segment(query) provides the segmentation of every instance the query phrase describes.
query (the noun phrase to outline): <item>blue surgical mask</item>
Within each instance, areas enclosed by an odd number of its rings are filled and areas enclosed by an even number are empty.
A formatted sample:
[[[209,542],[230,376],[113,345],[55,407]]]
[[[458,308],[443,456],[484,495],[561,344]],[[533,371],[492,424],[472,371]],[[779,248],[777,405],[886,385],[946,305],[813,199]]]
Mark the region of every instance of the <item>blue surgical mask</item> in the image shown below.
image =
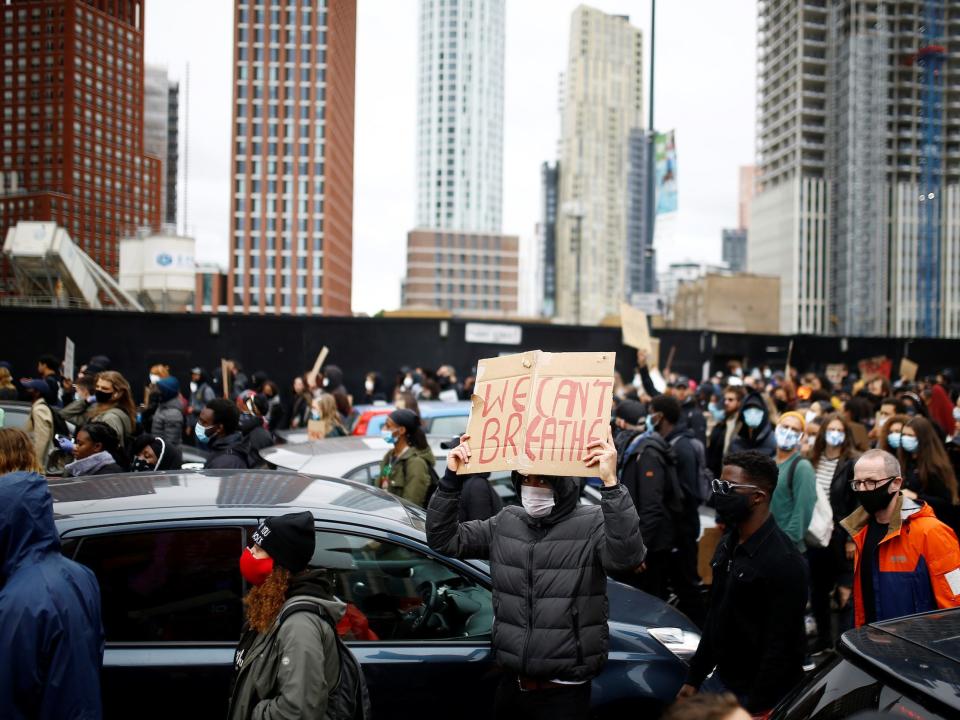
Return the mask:
[[[902,435],[901,440],[901,445],[904,451],[908,453],[914,453],[918,450],[919,444],[918,438],[914,436],[910,436]]]
[[[194,428],[197,441],[203,445],[209,443],[210,439],[207,434],[208,429],[197,421]]]
[[[844,444],[845,438],[845,431],[828,430],[825,434],[826,443],[833,447],[838,447]]]
[[[779,449],[786,450],[793,450],[798,444],[802,433],[786,427],[777,427],[775,432],[777,445]]]
[[[656,432],[655,414],[648,414],[645,419],[646,433],[648,434]]]
[[[396,442],[396,438],[391,431],[384,429],[381,433],[382,439],[389,445],[394,445]]]
[[[708,407],[709,411],[713,417],[716,422],[722,422],[726,417],[725,411],[722,406],[720,406],[715,403],[710,403]]]
[[[747,426],[754,429],[760,426],[763,421],[764,416],[764,412],[761,408],[750,407],[743,410],[743,417],[744,421]]]
[[[898,432],[890,433],[887,438],[888,443],[891,449],[899,449],[901,445],[902,434]]]

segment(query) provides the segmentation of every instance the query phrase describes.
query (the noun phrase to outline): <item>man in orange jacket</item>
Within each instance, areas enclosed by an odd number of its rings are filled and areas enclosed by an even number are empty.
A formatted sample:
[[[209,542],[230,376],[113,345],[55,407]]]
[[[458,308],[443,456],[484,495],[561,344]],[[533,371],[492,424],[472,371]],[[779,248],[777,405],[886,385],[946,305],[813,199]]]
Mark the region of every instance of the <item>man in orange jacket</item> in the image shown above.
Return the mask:
[[[937,519],[929,505],[903,497],[899,491],[903,481],[899,464],[894,456],[882,450],[869,450],[855,465],[852,485],[861,507],[843,521],[842,526],[850,533],[856,546],[854,582],[856,626],[934,609],[960,606],[960,546],[953,530]]]

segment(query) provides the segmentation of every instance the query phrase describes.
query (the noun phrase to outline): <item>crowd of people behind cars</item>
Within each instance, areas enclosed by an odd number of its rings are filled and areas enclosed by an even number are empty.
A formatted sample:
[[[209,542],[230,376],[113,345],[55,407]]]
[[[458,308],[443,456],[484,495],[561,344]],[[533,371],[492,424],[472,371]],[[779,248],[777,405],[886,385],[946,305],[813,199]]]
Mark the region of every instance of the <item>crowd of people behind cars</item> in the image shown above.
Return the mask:
[[[63,377],[59,358],[42,356],[34,368],[14,368],[0,361],[0,409],[13,400],[30,403],[23,429],[0,429],[0,474],[34,472],[53,478],[178,469],[191,460],[209,470],[267,468],[261,452],[301,429],[320,442],[353,433],[370,407],[387,416],[380,436],[387,444],[376,485],[426,509],[429,544],[449,556],[490,559],[497,607],[493,647],[500,665],[513,673],[497,695],[497,717],[584,717],[590,683],[605,659],[606,615],[582,600],[602,595],[606,575],[677,605],[703,632],[679,698],[723,692],[727,717],[739,704],[756,717],[769,712],[803,676],[804,666],[834,647],[841,632],[868,622],[960,604],[960,516],[957,476],[960,471],[960,389],[948,371],[918,382],[847,376],[832,382],[820,374],[744,369],[736,362],[702,383],[650,367],[639,351],[634,376],[616,379],[610,438],[589,448],[584,461],[596,469],[602,515],[576,509],[583,485],[545,476],[514,476],[520,507],[505,507],[486,477],[457,474],[471,452],[468,436],[448,444],[447,472],[441,477],[425,430],[421,404],[470,399],[475,378],[460,381],[455,368],[403,368],[388,382],[373,371],[363,376],[363,397],[351,397],[342,370],[333,365],[297,377],[283,387],[262,370],[246,375],[239,361],[229,361],[223,374],[193,367],[186,387],[164,363],[150,367],[139,403],[130,381],[102,354],[92,357],[71,380]],[[301,687],[311,678],[290,677],[282,700],[317,708],[355,706],[335,698],[337,667],[330,658],[350,656],[321,618],[337,606],[328,586],[304,568],[312,552],[312,519],[288,516],[265,521],[239,568],[253,588],[247,602],[247,629],[237,654],[238,680],[251,648],[285,643],[320,665],[319,691]],[[282,669],[243,689],[230,717],[273,717],[258,704],[283,687]],[[521,605],[538,597],[532,567],[573,571],[571,582],[550,589],[558,603],[532,616]],[[16,543],[1,529],[0,609],[13,602]],[[288,613],[287,604],[300,595],[321,598],[319,615]],[[89,598],[90,575],[77,566],[61,572]],[[49,496],[25,482],[20,501],[49,506]],[[706,507],[725,533],[710,536],[701,525]],[[555,541],[543,558],[525,550],[547,535]],[[707,594],[700,561],[710,537],[710,588]],[[584,539],[597,543],[595,563],[578,559]],[[573,621],[575,648],[553,634]],[[91,693],[66,682],[60,692],[82,697]],[[4,680],[0,700],[16,700],[16,691]],[[95,625],[94,609],[86,606],[83,617]],[[280,615],[289,626],[277,636]]]

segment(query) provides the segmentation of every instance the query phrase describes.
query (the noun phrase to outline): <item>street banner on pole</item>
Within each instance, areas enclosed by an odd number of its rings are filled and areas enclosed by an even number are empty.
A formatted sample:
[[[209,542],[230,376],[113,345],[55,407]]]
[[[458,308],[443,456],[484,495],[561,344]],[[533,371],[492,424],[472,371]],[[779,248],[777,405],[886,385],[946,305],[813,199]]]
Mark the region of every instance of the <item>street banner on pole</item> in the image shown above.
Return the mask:
[[[582,461],[590,442],[606,439],[610,423],[615,352],[597,352],[549,353],[536,351],[480,360],[467,430],[472,453],[471,463],[460,468],[460,474],[507,470],[535,474],[590,477],[596,474],[596,469],[587,467]]]
[[[657,133],[655,140],[655,172],[656,194],[656,215],[660,215],[676,212],[678,208],[677,175],[677,162],[675,136],[675,130],[665,133]]]

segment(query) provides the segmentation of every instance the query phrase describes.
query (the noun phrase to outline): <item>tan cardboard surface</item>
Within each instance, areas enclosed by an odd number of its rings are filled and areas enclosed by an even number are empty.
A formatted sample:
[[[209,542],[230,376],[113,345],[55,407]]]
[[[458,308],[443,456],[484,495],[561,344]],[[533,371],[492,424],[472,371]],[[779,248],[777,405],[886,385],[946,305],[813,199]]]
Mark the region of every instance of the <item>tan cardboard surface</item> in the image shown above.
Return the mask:
[[[625,303],[621,303],[620,310],[621,317],[622,339],[623,344],[637,349],[646,351],[649,355],[653,355],[653,351],[646,313]]]
[[[461,474],[506,470],[517,470],[529,474],[584,476],[596,476],[596,469],[587,468],[582,460],[591,441],[605,439],[608,433],[611,409],[615,352],[550,353],[531,351],[525,353],[481,360],[478,366],[477,379],[467,431],[472,454],[471,463],[460,470]]]

